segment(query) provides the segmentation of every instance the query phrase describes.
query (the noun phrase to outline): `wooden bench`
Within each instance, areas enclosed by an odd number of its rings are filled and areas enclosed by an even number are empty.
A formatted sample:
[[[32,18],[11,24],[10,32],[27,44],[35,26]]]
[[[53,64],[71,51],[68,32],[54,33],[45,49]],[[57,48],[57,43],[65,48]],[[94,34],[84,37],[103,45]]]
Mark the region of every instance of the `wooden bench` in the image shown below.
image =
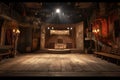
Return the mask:
[[[0,61],[4,58],[9,58],[10,57],[12,53],[11,52],[12,48],[9,46],[0,46]]]
[[[102,59],[105,58],[109,61],[111,60],[109,59],[115,59],[117,64],[119,65],[120,57],[119,55],[112,54],[108,53],[100,52],[94,52],[94,55],[102,58]]]
[[[112,49],[109,53],[113,54],[118,55],[120,56],[120,49],[119,48],[117,49]]]

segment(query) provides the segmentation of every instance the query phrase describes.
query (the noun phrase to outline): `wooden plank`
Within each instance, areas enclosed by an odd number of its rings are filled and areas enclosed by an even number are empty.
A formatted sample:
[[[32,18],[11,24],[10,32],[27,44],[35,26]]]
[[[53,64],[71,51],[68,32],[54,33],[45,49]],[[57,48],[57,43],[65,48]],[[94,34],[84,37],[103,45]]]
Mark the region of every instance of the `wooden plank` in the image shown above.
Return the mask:
[[[14,65],[18,65],[19,63],[19,66],[21,62],[25,61],[24,55],[23,57],[16,57],[11,59],[7,59],[10,60],[5,63],[1,63],[2,66],[0,66],[0,70],[11,70],[11,68],[17,67]]]
[[[71,72],[72,70],[72,66],[70,65],[70,61],[69,60],[71,59],[62,59],[61,61],[62,65],[61,63],[62,71],[63,72]]]
[[[108,71],[111,70],[104,65],[106,65],[106,61],[104,60],[103,60],[96,58],[96,59],[92,56],[89,55],[85,57],[89,59],[89,61],[86,61],[87,63],[97,71]]]
[[[109,62],[100,58],[94,57],[94,55],[92,55],[88,57],[93,57],[90,59],[94,59],[92,60],[96,61],[97,65],[103,68],[102,69],[101,71],[120,71],[120,67],[117,65]],[[99,68],[98,67],[98,69],[99,69]]]
[[[72,66],[73,71],[75,71],[75,72],[84,71],[83,67],[80,65],[82,63],[82,60],[79,60],[79,58],[76,58],[76,56],[72,55],[72,57],[70,61],[71,61],[71,66]],[[78,56],[78,55],[77,55]]]
[[[29,54],[18,57],[16,57],[5,63],[0,64],[0,72],[1,70],[4,71],[15,71],[22,72],[20,71],[27,72],[96,72],[113,71],[111,72],[116,71],[120,71],[120,66],[118,66],[114,64],[108,62],[104,60],[102,60],[99,58],[94,57],[91,53],[91,55],[87,54],[77,54],[73,53],[69,54],[55,54],[41,53],[39,54]]]
[[[28,68],[32,65],[30,64],[29,63],[29,62],[31,58],[32,57],[22,57],[21,56],[20,61],[17,62],[13,61],[16,62],[12,65],[10,70],[15,70],[13,71],[18,70],[16,71],[25,70],[26,72],[27,68]],[[14,68],[14,66],[15,66],[15,67]]]
[[[92,62],[89,61],[93,61],[89,59],[91,58],[87,57],[87,55],[85,54],[83,55],[77,56],[75,56],[80,59],[78,60],[82,60],[82,64],[79,64],[83,67],[84,71],[97,71],[96,67],[98,67],[93,65],[96,65]],[[81,58],[79,58],[79,57],[80,57]]]

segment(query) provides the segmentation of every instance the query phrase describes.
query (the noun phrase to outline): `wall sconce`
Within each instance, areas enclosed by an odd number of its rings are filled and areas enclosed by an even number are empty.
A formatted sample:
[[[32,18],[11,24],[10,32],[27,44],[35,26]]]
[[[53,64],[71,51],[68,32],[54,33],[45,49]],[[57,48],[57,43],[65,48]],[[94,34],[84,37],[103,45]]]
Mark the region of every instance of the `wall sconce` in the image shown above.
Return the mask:
[[[14,58],[17,52],[17,47],[18,35],[20,34],[20,30],[18,29],[13,29],[13,44],[14,52],[13,54]]]
[[[99,48],[98,41],[99,41],[98,38],[99,37],[98,34],[100,31],[99,29],[93,29],[93,31],[91,31],[97,35],[95,35],[96,37],[96,45],[95,46],[97,52]]]
[[[20,30],[18,29],[13,29],[13,33],[18,34],[20,33]]]
[[[95,29],[91,32],[95,33],[99,33],[100,30],[99,29]]]

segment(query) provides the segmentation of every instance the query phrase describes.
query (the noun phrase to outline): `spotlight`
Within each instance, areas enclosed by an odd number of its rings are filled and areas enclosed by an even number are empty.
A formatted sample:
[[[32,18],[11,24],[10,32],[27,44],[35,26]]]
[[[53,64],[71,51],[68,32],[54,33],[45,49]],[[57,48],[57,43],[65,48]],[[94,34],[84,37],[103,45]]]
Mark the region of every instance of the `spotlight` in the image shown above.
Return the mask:
[[[56,9],[56,13],[60,13],[60,9]]]
[[[66,28],[69,30],[69,27]]]
[[[54,27],[51,28],[54,29]]]
[[[49,26],[48,29],[50,29]]]

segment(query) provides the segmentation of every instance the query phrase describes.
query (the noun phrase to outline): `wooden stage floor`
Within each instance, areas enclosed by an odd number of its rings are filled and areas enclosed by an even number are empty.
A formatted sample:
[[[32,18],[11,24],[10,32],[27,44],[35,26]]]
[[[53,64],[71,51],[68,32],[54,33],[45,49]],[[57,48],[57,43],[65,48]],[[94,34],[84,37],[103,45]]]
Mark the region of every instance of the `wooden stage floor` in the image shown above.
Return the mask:
[[[0,76],[120,76],[120,66],[117,65],[106,61],[96,57],[91,54],[73,53],[60,54],[46,53],[29,53],[31,54],[27,54],[16,56],[15,58],[11,58],[3,60],[0,63]]]

